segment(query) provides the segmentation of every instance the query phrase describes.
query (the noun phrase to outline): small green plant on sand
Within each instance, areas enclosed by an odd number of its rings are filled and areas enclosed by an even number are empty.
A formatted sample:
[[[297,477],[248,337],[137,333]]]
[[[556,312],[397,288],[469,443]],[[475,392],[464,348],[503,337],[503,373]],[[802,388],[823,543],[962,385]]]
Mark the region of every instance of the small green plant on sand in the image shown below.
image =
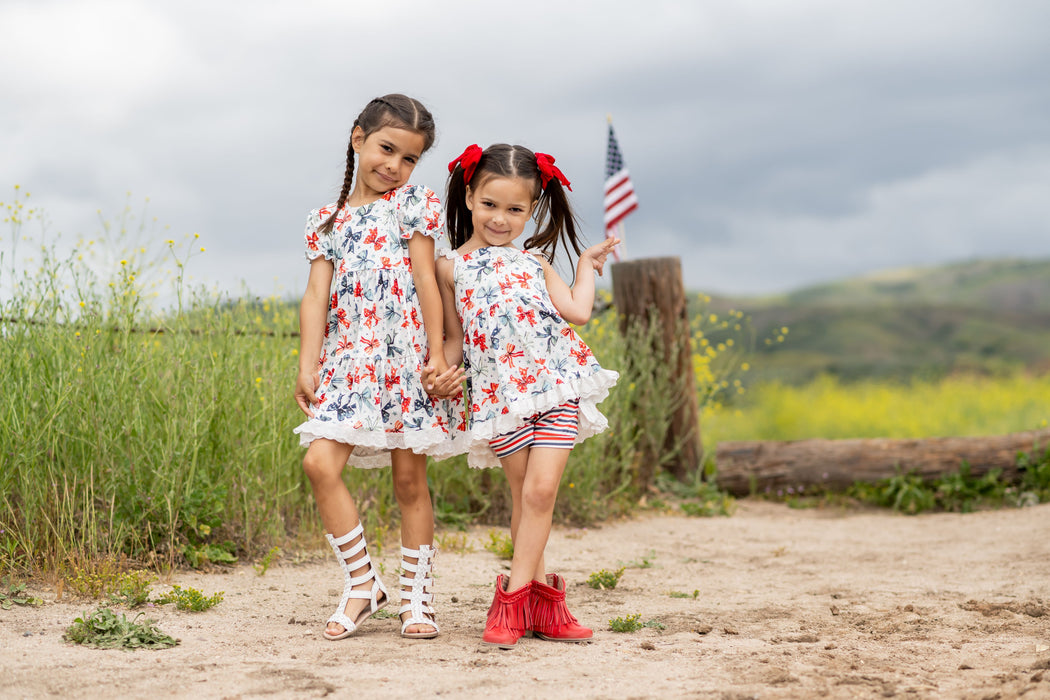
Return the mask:
[[[24,583],[13,583],[10,578],[6,578],[0,591],[0,608],[6,610],[11,609],[13,605],[31,606],[42,605],[43,601],[28,594]]]
[[[447,532],[435,535],[435,544],[438,549],[448,552],[468,553],[475,550],[468,540],[466,533],[460,532]]]
[[[273,546],[253,567],[259,576],[265,575],[269,568],[276,559],[280,558],[281,554],[280,548]]]
[[[125,605],[129,607],[135,607],[145,604],[149,599],[151,591],[151,585],[157,578],[145,570],[136,570],[123,573],[115,580],[115,590],[110,592],[109,598],[112,603]]]
[[[672,598],[686,598],[697,599],[699,594],[699,590],[695,590],[691,593],[676,591],[671,591],[668,595]]]
[[[144,614],[140,613],[130,622],[123,613],[118,618],[114,612],[107,608],[100,608],[91,614],[76,618],[73,624],[67,628],[63,638],[70,642],[98,648],[158,649],[176,646],[181,641],[159,631],[153,620],[138,621]]]
[[[637,631],[643,627],[639,614],[632,614],[625,617],[618,617],[609,620],[609,626],[612,631],[620,633],[627,633]]]
[[[666,628],[665,625],[656,620],[651,620],[641,623],[639,614],[632,614],[621,618],[614,618],[609,620],[609,626],[612,631],[620,633],[631,633],[643,628],[649,628],[662,630]]]
[[[650,550],[647,554],[640,559],[627,562],[618,562],[626,568],[646,569],[653,567],[653,561],[655,558],[655,550]]]
[[[495,530],[488,530],[489,541],[484,546],[486,550],[495,554],[502,559],[509,560],[513,558],[514,549],[512,540],[510,536],[502,534]]]
[[[201,591],[191,588],[184,589],[175,584],[171,591],[159,597],[154,602],[161,605],[173,602],[178,610],[202,612],[220,603],[223,599],[224,593],[221,591],[206,597]]]
[[[88,567],[78,567],[72,575],[66,577],[66,582],[71,590],[79,596],[94,598],[107,598],[112,605],[124,605],[128,607],[136,607],[148,602],[151,591],[151,585],[157,578],[146,570],[120,571],[117,563],[111,560],[101,560]]]
[[[621,567],[614,571],[603,569],[590,575],[587,581],[588,585],[593,588],[603,590],[615,588],[623,574],[625,567]]]

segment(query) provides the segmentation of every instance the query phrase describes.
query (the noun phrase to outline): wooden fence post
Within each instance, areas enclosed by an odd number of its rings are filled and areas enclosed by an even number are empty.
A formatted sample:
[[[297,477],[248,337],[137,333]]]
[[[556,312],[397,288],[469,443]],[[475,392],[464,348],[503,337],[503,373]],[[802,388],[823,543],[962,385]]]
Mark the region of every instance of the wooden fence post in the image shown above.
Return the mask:
[[[698,401],[693,367],[689,319],[679,257],[641,259],[616,263],[611,266],[614,305],[621,317],[621,331],[637,318],[647,325],[656,317],[661,325],[661,348],[628,348],[628,353],[645,353],[660,352],[666,362],[675,364],[673,376],[678,378],[677,396],[669,396],[667,400],[677,402],[678,406],[664,441],[664,451],[678,450],[666,469],[680,479],[699,468],[702,456]],[[650,455],[646,465],[640,465],[651,475],[656,465],[657,455]],[[644,477],[643,484],[650,480]]]

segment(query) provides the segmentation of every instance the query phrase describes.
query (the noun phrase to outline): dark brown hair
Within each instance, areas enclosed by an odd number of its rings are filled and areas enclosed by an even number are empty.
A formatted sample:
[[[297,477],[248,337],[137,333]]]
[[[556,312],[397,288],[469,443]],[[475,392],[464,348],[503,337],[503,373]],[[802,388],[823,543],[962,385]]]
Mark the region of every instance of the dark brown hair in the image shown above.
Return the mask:
[[[424,137],[423,153],[432,146],[435,139],[435,124],[431,113],[419,101],[401,94],[394,93],[375,98],[368,103],[355,120],[351,129],[351,139],[347,148],[346,167],[341,191],[333,212],[317,230],[324,234],[331,230],[336,215],[345,202],[351,189],[354,170],[354,152],[352,140],[354,128],[360,126],[366,138],[375,132],[385,127],[401,128],[418,133]]]
[[[569,244],[578,256],[581,252],[576,220],[564,188],[557,178],[552,178],[545,189],[541,187],[541,178],[534,151],[520,145],[494,144],[484,150],[472,176],[470,185],[476,188],[487,179],[493,177],[520,178],[533,184],[533,200],[538,202],[534,217],[537,222],[536,232],[525,241],[524,248],[540,249],[549,262],[553,262],[559,243]],[[459,248],[474,234],[471,213],[466,206],[466,191],[468,184],[464,180],[464,170],[458,163],[449,176],[446,191],[447,226],[452,248]]]

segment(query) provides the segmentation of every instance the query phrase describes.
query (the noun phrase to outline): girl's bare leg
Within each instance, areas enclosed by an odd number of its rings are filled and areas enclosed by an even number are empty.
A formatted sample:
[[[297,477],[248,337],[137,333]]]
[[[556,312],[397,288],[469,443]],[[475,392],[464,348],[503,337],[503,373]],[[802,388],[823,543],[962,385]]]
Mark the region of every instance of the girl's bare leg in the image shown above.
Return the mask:
[[[353,446],[326,439],[317,439],[310,443],[303,462],[303,468],[310,481],[322,522],[326,531],[336,537],[348,534],[360,521],[360,517],[352,498],[342,479],[342,473]],[[369,605],[369,601],[362,599],[349,599],[344,612],[351,620],[355,620],[362,610]],[[333,622],[326,627],[330,633],[337,634],[343,631],[343,626]],[[370,580],[353,588],[362,590],[370,590],[374,582]],[[353,576],[367,574],[368,568],[363,566],[352,571]],[[345,551],[360,542],[359,537],[340,547]]]
[[[543,555],[551,530],[554,507],[561,478],[571,450],[554,448],[530,448],[525,459],[525,476],[522,484],[521,513],[518,523],[510,576],[507,586],[508,591],[516,590],[534,579],[543,580]],[[511,460],[526,449],[507,458]]]
[[[434,513],[426,475],[427,464],[425,455],[420,455],[408,450],[392,450],[392,465],[394,492],[401,512],[401,542],[404,547],[415,550],[421,545],[432,545],[434,537]],[[422,624],[413,624],[406,628],[405,633],[421,633],[434,631],[434,626]],[[412,564],[416,563],[416,558],[404,557],[405,561]]]
[[[530,450],[530,448],[526,447],[502,459],[501,464],[510,487],[512,499],[511,532],[512,543],[517,547],[517,534],[522,512],[522,495]],[[538,567],[532,578],[544,581],[544,561],[541,553]]]

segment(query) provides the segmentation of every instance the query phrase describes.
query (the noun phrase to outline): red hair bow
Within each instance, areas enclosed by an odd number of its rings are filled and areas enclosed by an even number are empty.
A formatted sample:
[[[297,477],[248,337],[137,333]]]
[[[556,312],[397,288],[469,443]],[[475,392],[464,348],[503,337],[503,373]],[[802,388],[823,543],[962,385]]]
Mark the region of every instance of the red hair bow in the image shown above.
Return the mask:
[[[469,183],[473,175],[477,165],[483,154],[482,149],[476,144],[472,144],[466,148],[462,154],[448,164],[448,168],[450,173],[454,171],[456,165],[458,164],[463,168],[464,174],[464,182]]]
[[[536,152],[536,158],[537,166],[540,172],[542,188],[545,190],[552,177],[556,177],[561,184],[571,191],[571,184],[558,167],[554,165],[556,159],[548,154]]]

